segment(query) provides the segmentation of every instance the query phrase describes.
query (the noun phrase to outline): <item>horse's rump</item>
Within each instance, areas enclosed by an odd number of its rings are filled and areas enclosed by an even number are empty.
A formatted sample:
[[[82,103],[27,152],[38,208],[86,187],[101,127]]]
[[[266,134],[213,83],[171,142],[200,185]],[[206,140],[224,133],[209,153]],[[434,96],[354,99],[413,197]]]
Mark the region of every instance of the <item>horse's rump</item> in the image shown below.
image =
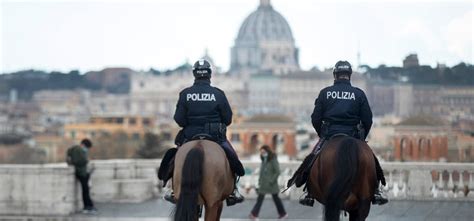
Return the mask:
[[[211,203],[225,199],[233,190],[233,178],[231,170],[224,151],[222,149],[217,143],[206,140],[197,140],[195,141],[191,141],[184,144],[179,148],[175,158],[175,166],[173,178],[173,188],[176,198],[179,199],[181,189],[182,173],[183,166],[187,155],[190,150],[194,148],[200,148],[204,155],[202,163],[202,180],[200,193],[198,198],[198,202],[201,206],[204,202]]]
[[[364,142],[351,137],[337,137],[328,141],[311,169],[311,175],[308,184],[308,189],[311,195],[324,205],[328,205],[332,208],[337,208],[332,212],[339,211],[339,209],[350,210],[355,209],[360,201],[370,200],[373,195],[376,183],[375,164],[372,151],[368,145]],[[327,213],[332,211],[325,211]]]

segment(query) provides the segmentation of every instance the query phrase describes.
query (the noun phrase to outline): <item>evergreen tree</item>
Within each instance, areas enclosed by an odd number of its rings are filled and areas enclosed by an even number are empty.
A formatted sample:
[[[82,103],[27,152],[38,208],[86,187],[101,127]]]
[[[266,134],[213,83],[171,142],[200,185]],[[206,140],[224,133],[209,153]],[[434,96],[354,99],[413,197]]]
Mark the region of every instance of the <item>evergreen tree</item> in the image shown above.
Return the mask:
[[[144,142],[137,151],[137,154],[139,158],[151,159],[155,158],[159,158],[163,156],[166,150],[164,146],[164,142],[165,140],[163,135],[159,135],[148,132],[147,132],[144,137]]]

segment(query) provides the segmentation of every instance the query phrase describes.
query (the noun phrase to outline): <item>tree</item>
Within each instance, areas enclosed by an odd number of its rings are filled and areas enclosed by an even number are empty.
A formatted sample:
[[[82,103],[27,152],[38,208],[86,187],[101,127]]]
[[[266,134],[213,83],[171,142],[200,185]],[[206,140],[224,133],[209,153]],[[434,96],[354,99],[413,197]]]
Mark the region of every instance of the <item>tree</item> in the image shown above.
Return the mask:
[[[136,147],[139,145],[140,141],[132,138],[127,135],[124,131],[119,131],[113,134],[103,134],[95,139],[93,140],[94,144],[90,155],[91,159],[124,159],[133,158],[135,154]]]
[[[6,163],[17,164],[41,164],[46,162],[46,154],[45,150],[40,149],[36,148],[32,148],[25,146],[18,146],[14,152],[12,154],[9,162]]]
[[[165,140],[163,135],[161,134],[159,135],[148,132],[147,132],[144,137],[144,142],[139,148],[136,153],[139,158],[151,159],[155,158],[159,158],[163,156],[166,150],[166,146],[165,148],[164,143]]]

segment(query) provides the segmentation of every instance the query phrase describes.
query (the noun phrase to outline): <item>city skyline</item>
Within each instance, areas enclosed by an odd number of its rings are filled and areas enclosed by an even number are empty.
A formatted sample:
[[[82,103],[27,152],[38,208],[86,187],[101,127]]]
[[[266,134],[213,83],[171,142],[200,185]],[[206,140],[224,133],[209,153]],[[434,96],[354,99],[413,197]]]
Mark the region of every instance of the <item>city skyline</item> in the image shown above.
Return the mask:
[[[238,32],[238,28],[246,17],[258,8],[258,0],[220,2],[213,0],[208,0],[197,3],[185,0],[156,2],[143,0],[138,2],[124,1],[57,1],[35,2],[1,1],[2,22],[0,73],[10,72],[33,68],[49,71],[66,71],[78,69],[82,72],[117,66],[143,70],[151,68],[164,69],[173,68],[187,61],[192,62],[203,55],[206,48],[217,65],[228,71],[230,60],[230,51]],[[280,0],[271,1],[275,10],[281,13],[288,21],[295,39],[296,45],[300,50],[300,65],[302,69],[308,69],[314,66],[321,68],[331,67],[336,60],[346,59],[357,65],[357,53],[361,54],[361,63],[376,66],[383,64],[391,66],[401,66],[403,57],[411,53],[418,53],[421,64],[435,66],[437,62],[452,66],[461,62],[473,63],[472,27],[473,7],[470,1],[441,2],[392,0],[382,3],[371,1],[298,1],[298,4]]]

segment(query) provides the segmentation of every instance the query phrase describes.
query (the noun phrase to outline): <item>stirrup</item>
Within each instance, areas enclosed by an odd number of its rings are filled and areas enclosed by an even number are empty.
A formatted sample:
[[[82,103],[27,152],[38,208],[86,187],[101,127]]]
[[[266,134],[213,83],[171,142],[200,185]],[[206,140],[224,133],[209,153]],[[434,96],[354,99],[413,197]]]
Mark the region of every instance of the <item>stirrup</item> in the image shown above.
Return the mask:
[[[313,207],[314,205],[315,200],[309,196],[309,194],[307,195],[302,199],[299,200],[299,203],[306,206]]]
[[[169,202],[173,204],[176,204],[176,200],[173,192],[169,193],[171,194],[167,194],[164,196],[163,197],[164,200]]]
[[[380,205],[384,205],[384,204],[388,203],[388,199],[382,195],[381,191],[377,188],[374,193],[374,198],[373,196],[372,204]]]
[[[236,204],[241,203],[244,201],[244,197],[238,192],[237,188],[235,188],[233,193],[232,193],[226,198],[226,202],[227,206],[231,206]]]
[[[228,206],[232,206],[239,203],[242,203],[244,200],[243,196],[238,197],[234,195],[230,195],[227,199],[226,197],[226,205]]]

